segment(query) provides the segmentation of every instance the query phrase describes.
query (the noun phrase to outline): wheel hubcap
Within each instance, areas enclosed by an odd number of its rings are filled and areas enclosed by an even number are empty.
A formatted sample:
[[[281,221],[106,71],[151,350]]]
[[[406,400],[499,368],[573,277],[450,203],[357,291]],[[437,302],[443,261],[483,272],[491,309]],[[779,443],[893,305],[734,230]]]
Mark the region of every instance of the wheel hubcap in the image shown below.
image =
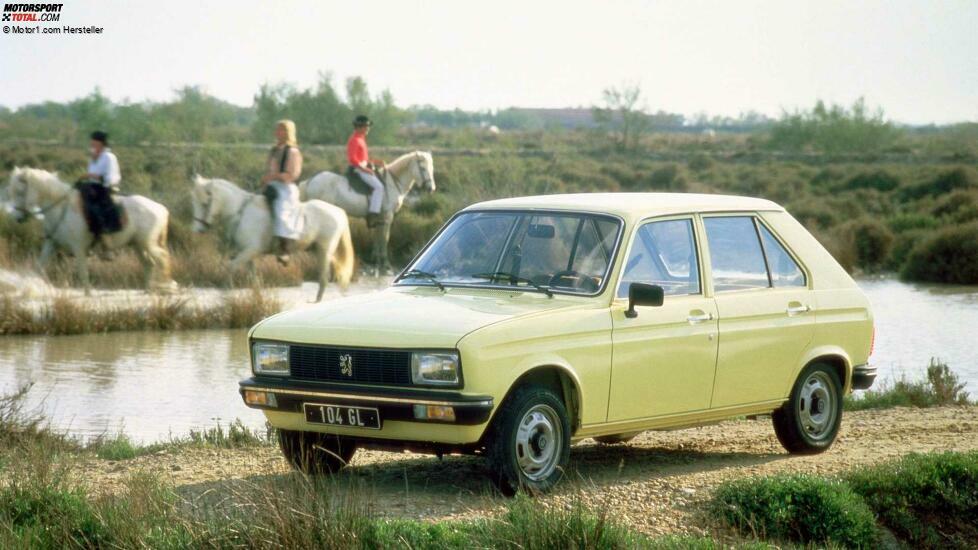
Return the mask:
[[[545,479],[552,474],[560,460],[562,435],[562,426],[555,410],[546,405],[537,405],[529,410],[520,421],[516,436],[516,444],[515,448],[517,461],[519,468],[526,477],[535,481]]]
[[[806,380],[802,387],[798,404],[798,415],[803,429],[810,438],[818,440],[829,435],[836,419],[835,395],[832,383],[827,374],[822,372],[814,372]]]

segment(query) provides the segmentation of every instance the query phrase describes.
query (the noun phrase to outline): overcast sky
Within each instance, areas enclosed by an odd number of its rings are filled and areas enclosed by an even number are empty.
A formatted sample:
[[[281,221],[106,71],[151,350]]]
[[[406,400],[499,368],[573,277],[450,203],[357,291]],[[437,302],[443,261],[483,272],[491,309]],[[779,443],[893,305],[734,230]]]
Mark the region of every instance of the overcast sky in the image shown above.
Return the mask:
[[[27,103],[77,98],[98,86],[113,100],[169,100],[175,88],[191,83],[235,104],[249,105],[260,83],[286,81],[302,86],[314,84],[320,72],[330,71],[339,82],[351,75],[363,75],[374,92],[388,87],[400,105],[433,104],[442,108],[485,109],[512,106],[544,107],[589,106],[600,100],[602,88],[630,81],[642,85],[648,108],[690,114],[701,112],[731,116],[750,109],[776,116],[781,110],[810,106],[818,98],[847,104],[859,97],[884,108],[889,118],[908,123],[978,121],[978,0],[813,1],[695,2],[489,0],[485,1],[274,1],[262,0],[135,2],[65,0],[61,24],[104,26],[104,35],[38,36],[0,34],[0,106],[17,107]]]

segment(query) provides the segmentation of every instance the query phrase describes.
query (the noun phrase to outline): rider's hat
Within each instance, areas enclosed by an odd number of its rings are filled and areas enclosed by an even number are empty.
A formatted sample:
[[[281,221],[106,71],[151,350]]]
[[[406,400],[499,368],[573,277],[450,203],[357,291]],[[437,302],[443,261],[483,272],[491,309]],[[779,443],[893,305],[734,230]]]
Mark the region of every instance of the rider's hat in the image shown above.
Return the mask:
[[[357,128],[364,127],[369,127],[373,125],[372,121],[365,115],[358,115],[353,122],[353,126]]]
[[[103,131],[95,131],[90,134],[90,139],[101,142],[104,146],[108,144],[108,134]]]

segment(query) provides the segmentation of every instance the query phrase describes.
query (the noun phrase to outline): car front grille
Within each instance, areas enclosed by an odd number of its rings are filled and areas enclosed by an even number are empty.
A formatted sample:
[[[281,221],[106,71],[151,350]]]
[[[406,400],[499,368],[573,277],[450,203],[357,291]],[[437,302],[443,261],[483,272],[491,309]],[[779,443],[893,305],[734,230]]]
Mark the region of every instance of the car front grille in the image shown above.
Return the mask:
[[[294,379],[385,385],[411,385],[411,352],[394,350],[332,347],[322,346],[290,345],[289,354],[291,375]]]

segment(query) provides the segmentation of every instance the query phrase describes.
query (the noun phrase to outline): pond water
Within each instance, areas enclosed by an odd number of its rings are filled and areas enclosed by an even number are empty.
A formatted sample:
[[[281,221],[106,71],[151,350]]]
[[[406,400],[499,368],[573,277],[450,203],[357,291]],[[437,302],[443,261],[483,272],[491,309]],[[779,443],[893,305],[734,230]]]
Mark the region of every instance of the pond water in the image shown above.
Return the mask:
[[[263,415],[242,405],[236,383],[250,374],[245,330],[206,331],[117,333],[92,335],[48,337],[0,337],[0,392],[9,392],[27,383],[34,383],[28,395],[29,406],[41,408],[54,426],[85,438],[122,430],[136,440],[148,442],[187,434],[191,429],[212,427],[217,422],[226,423],[238,418],[258,430],[264,426]],[[967,381],[971,395],[978,395],[978,287],[919,285],[884,279],[859,281],[874,307],[877,331],[873,360],[885,378],[922,376],[931,357],[943,359]]]

